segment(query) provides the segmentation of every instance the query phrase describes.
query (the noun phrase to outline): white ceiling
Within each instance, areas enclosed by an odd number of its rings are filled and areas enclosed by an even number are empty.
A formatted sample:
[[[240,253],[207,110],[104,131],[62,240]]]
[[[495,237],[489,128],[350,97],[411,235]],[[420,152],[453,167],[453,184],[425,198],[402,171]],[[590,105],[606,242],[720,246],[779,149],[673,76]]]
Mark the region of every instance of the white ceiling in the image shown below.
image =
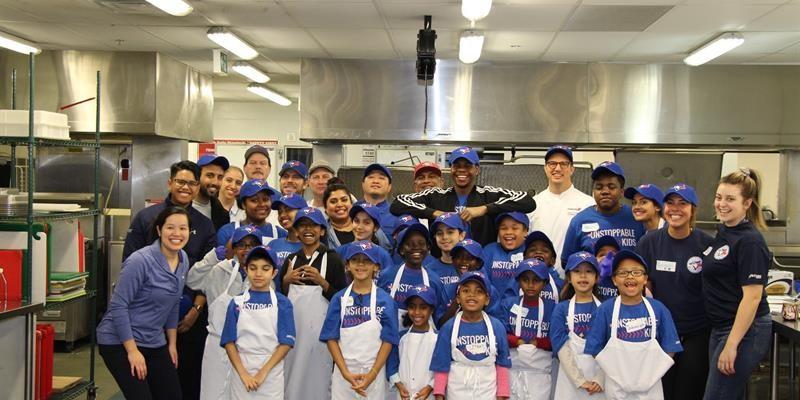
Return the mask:
[[[456,58],[459,32],[470,27],[469,23],[460,15],[460,0],[188,0],[196,10],[186,17],[172,17],[141,0],[0,0],[0,29],[40,44],[47,49],[83,49],[164,52],[204,72],[211,71],[211,50],[216,46],[206,38],[207,27],[218,25],[226,26],[257,47],[261,56],[253,61],[274,79],[267,86],[295,99],[299,94],[299,62],[302,57],[391,59],[415,59],[416,34],[426,13],[432,16],[438,38],[436,44],[438,58]],[[691,50],[724,31],[740,31],[746,39],[745,44],[713,62],[720,63],[800,64],[800,0],[495,0],[490,15],[476,25],[487,33],[482,61],[679,62]],[[245,79],[235,74],[214,79],[215,99],[257,101],[258,97],[245,91]]]

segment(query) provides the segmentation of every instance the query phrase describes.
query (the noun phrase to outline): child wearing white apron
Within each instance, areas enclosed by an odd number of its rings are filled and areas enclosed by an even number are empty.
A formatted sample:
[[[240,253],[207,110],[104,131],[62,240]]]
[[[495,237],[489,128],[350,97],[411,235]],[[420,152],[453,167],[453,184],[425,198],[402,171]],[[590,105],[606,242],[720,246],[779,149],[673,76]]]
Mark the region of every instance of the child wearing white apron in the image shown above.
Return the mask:
[[[603,303],[596,310],[586,342],[584,353],[593,355],[606,376],[605,396],[610,399],[639,400],[662,400],[664,396],[660,379],[674,363],[670,355],[683,350],[669,311],[662,303],[654,299],[648,299],[643,296],[647,275],[646,262],[637,254],[629,250],[622,250],[615,255],[612,262],[612,272],[613,280],[619,291],[618,296]]]
[[[271,283],[276,273],[273,263],[277,256],[273,250],[265,246],[257,246],[249,252],[245,260],[250,288],[247,292],[232,299],[228,307],[219,345],[224,346],[232,367],[238,375],[238,379],[234,378],[230,379],[230,398],[236,400],[243,399],[280,400],[284,399],[284,376],[283,361],[286,355],[294,344],[296,334],[291,302],[285,296],[271,289]],[[206,376],[205,379],[221,379],[224,377]]]
[[[378,245],[368,241],[354,242],[348,249],[346,255],[348,269],[353,277],[353,283],[333,297],[320,335],[319,340],[326,343],[335,364],[331,381],[331,394],[333,399],[362,398],[374,400],[384,400],[387,395],[387,382],[385,365],[393,345],[398,344],[398,328],[396,324],[396,312],[393,301],[388,294],[373,283],[373,277],[379,270],[380,256],[378,252]]]
[[[599,271],[596,258],[590,253],[584,251],[573,254],[568,258],[565,268],[566,284],[561,298],[565,299],[554,308],[550,326],[550,334],[553,352],[557,354],[560,361],[555,389],[555,399],[576,400],[604,400],[606,395],[602,392],[605,384],[602,372],[593,357],[584,353],[585,339],[590,327],[592,315],[600,304],[594,293],[599,277]]]
[[[507,298],[503,303],[506,314],[505,320],[512,362],[511,375],[511,398],[523,400],[550,400],[552,381],[551,376],[552,366],[552,355],[549,337],[549,322],[553,307],[552,302],[546,301],[542,298],[545,286],[551,285],[551,290],[556,290],[548,271],[549,267],[537,258],[522,260],[518,266],[515,278],[523,295]]]
[[[494,400],[500,398],[508,398],[510,390],[508,380],[511,361],[503,323],[482,311],[490,302],[487,294],[488,278],[482,272],[468,272],[463,274],[459,283],[457,298],[462,310],[444,324],[439,333],[430,367],[434,374],[434,394],[436,399],[449,399]]]
[[[418,397],[426,398],[433,392],[433,374],[429,369],[424,367],[430,365],[437,338],[437,334],[429,320],[437,304],[437,300],[432,290],[424,285],[413,288],[412,293],[406,300],[406,304],[412,324],[411,328],[400,333],[399,345],[393,348],[387,363],[387,374],[390,382],[396,389],[390,398],[400,400],[414,399]]]

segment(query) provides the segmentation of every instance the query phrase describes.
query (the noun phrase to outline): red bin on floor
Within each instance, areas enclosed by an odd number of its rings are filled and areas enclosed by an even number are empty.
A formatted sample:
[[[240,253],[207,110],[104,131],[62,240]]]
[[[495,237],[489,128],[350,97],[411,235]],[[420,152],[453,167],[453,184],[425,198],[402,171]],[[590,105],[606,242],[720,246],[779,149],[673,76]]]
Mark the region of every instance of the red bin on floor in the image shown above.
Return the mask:
[[[52,325],[48,324],[37,324],[36,331],[37,331],[36,338],[37,355],[36,364],[36,377],[35,381],[36,389],[35,393],[37,400],[46,400],[52,394],[54,348],[54,329]]]

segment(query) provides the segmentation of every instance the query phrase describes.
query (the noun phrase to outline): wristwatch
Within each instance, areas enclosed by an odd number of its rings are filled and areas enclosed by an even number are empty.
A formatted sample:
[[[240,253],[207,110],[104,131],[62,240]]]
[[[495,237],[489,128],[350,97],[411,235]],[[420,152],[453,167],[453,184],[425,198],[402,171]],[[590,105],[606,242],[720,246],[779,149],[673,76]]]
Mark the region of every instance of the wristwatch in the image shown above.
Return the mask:
[[[200,312],[203,308],[205,306],[198,304],[194,304],[193,307],[196,311]]]

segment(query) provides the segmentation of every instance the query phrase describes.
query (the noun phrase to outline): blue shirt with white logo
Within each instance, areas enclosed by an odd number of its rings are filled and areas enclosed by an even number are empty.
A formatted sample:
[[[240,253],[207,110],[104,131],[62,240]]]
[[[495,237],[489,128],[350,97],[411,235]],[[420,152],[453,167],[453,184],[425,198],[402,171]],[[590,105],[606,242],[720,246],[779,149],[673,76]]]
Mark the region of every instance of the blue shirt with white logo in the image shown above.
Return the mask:
[[[557,354],[563,345],[567,343],[569,331],[567,318],[570,300],[566,300],[557,304],[554,308],[550,322],[550,335],[553,353]],[[585,339],[590,329],[593,312],[599,307],[592,301],[585,303],[576,303],[574,313],[574,333],[580,337]]]
[[[642,342],[650,340],[652,323],[656,323],[656,339],[664,352],[675,353],[683,351],[677,332],[669,311],[659,300],[649,299],[654,312],[655,322],[650,318],[646,307],[643,301],[636,305],[620,305],[618,328],[616,334],[619,339],[629,342]],[[613,308],[616,299],[612,298],[602,303],[597,309],[592,317],[591,326],[587,336],[584,353],[596,356],[605,346],[610,338]]]
[[[409,295],[413,294],[413,286],[423,286],[424,284],[422,269],[414,269],[406,267],[403,271],[397,290],[394,296],[395,304],[398,309],[406,309],[405,301]],[[443,315],[445,311],[446,298],[444,288],[438,275],[432,271],[426,268],[429,281],[429,287],[433,290],[438,303],[433,316],[434,321],[438,321]],[[401,266],[397,266],[382,272],[378,280],[378,287],[391,294],[393,284]]]
[[[456,348],[467,358],[474,361],[479,361],[488,357],[490,349],[488,331],[485,321],[469,322],[462,320],[456,342]],[[451,346],[451,337],[456,319],[452,318],[443,325],[438,334],[437,340],[429,370],[437,372],[449,372],[452,361]],[[490,316],[491,327],[494,335],[497,352],[495,364],[507,368],[511,367],[510,353],[505,329],[502,322]]]
[[[351,290],[348,300],[343,300],[346,288],[335,294],[330,302],[326,318],[320,333],[320,341],[336,340],[340,339],[340,329],[354,327],[371,320],[370,304],[371,293],[359,294]],[[393,301],[386,292],[379,288],[376,291],[376,313],[381,325],[380,340],[397,346],[399,338],[399,329],[397,323],[397,312]],[[342,302],[346,303],[344,317],[341,316]]]
[[[507,290],[515,281],[516,272],[519,262],[523,260],[524,245],[510,251],[505,250],[499,243],[490,243],[484,247],[484,258],[486,261],[483,268],[487,270],[490,281],[500,294],[505,294]]]
[[[291,301],[285,295],[275,292],[278,303],[277,339],[279,344],[294,346],[295,342],[296,333],[294,321],[293,308]],[[228,307],[226,314],[225,321],[221,335],[220,345],[223,346],[228,343],[235,342],[238,336],[237,329],[238,320],[240,313],[240,306],[236,305],[236,300],[232,299]],[[257,291],[249,290],[249,300],[242,303],[242,308],[246,309],[256,309],[269,308],[273,307],[269,291]],[[240,349],[240,351],[258,351],[258,349]]]
[[[601,236],[612,236],[618,241],[622,249],[635,250],[638,241],[645,233],[644,226],[633,219],[631,208],[626,205],[622,205],[619,211],[612,215],[605,215],[597,211],[595,207],[589,207],[581,211],[570,221],[565,238],[562,253],[562,265],[566,265],[568,256],[579,251],[586,251],[593,253],[594,244]]]

